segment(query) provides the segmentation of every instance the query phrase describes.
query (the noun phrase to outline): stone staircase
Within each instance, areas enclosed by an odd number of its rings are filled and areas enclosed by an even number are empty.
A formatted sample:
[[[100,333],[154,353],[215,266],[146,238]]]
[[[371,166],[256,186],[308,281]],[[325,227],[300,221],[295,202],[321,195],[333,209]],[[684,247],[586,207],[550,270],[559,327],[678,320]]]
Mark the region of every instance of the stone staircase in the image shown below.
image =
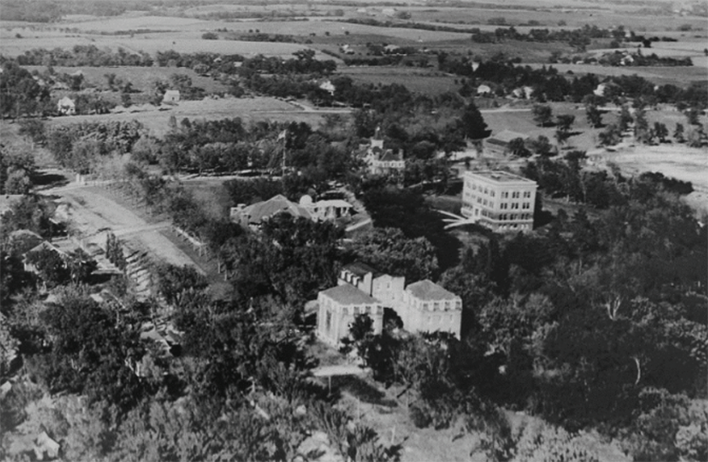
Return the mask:
[[[126,264],[125,274],[132,283],[133,291],[139,300],[144,300],[152,294],[152,286],[153,284],[152,275],[150,271],[151,263],[148,253],[144,251],[135,251],[124,246],[124,253],[126,256]]]

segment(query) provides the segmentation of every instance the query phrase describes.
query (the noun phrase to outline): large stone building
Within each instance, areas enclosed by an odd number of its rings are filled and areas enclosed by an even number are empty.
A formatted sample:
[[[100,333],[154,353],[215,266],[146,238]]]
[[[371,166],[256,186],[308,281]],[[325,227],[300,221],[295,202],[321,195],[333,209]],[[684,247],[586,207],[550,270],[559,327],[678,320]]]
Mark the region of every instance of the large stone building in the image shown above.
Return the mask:
[[[498,232],[517,231],[530,231],[533,227],[533,219],[537,185],[534,181],[503,171],[469,171],[464,173],[464,181],[461,214],[483,226]]]
[[[383,327],[383,307],[378,300],[353,286],[349,284],[342,284],[318,293],[318,335],[323,341],[332,345],[336,345],[349,334],[349,328],[355,317],[360,314],[367,314],[373,321],[373,329],[375,334],[381,334]]]
[[[400,305],[402,309],[396,310],[403,320],[404,326],[409,332],[448,332],[460,338],[462,303],[461,298],[429,280],[424,280],[408,285],[405,290]]]
[[[421,281],[405,286],[405,278],[380,273],[366,264],[357,262],[343,267],[338,278],[338,286],[320,292],[318,296],[318,336],[327,343],[336,345],[349,334],[349,327],[356,315],[364,313],[371,317],[373,321],[374,333],[379,334],[383,327],[383,307],[392,308],[404,323],[403,328],[410,332],[449,332],[460,338],[462,302],[461,298],[428,280]]]

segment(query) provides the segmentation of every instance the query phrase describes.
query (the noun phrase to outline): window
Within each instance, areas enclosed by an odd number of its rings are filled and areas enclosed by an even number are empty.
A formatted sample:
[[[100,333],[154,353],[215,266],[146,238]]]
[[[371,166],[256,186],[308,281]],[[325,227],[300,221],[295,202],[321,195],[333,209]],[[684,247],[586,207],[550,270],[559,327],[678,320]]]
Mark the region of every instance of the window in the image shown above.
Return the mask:
[[[528,209],[530,208],[530,204],[527,202],[526,202],[522,204],[522,208],[524,209]]]
[[[332,313],[328,311],[326,314],[326,331],[331,331],[332,325]]]
[[[518,209],[518,205],[520,204],[517,203],[512,203],[511,205],[511,209]]]
[[[502,191],[502,196],[500,197],[504,198],[508,198],[509,197],[508,193],[509,195],[508,191],[504,191],[503,193]]]
[[[491,197],[495,197],[495,192],[496,191],[492,190],[490,192]]]
[[[439,304],[438,302],[434,302],[433,305],[433,310],[435,311],[439,310]]]
[[[508,207],[508,203],[501,203],[500,208],[503,209],[507,209]]]
[[[515,191],[513,192],[512,193],[512,198],[519,198],[519,191]]]
[[[531,192],[529,191],[524,191],[524,193],[523,197],[526,198],[530,198],[531,196]]]

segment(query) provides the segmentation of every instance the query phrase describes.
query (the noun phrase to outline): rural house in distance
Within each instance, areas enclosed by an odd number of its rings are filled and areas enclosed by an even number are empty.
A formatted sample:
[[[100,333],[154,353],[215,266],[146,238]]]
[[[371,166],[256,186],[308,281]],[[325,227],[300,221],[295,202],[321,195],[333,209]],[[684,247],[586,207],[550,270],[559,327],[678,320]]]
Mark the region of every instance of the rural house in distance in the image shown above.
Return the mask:
[[[464,179],[461,214],[479,224],[497,232],[516,231],[530,231],[533,227],[533,219],[537,184],[533,181],[505,171],[469,171],[464,173]]]

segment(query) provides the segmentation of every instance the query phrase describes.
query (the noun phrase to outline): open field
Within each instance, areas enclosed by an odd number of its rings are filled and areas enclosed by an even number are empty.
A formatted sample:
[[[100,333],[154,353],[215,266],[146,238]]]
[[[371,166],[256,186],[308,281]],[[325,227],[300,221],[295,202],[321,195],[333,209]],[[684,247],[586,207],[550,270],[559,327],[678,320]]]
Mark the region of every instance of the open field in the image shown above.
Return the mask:
[[[681,145],[664,144],[657,146],[637,146],[625,148],[616,152],[609,153],[602,155],[604,160],[615,164],[624,172],[628,174],[636,174],[644,172],[660,172],[666,176],[684,181],[689,181],[693,184],[694,192],[687,196],[684,201],[697,211],[698,216],[708,217],[708,163],[708,157],[705,149],[691,148]]]
[[[401,84],[407,87],[410,91],[428,94],[437,94],[449,91],[456,91],[460,87],[459,83],[454,82],[459,79],[437,71],[414,68],[396,67],[370,66],[358,66],[354,67],[343,68],[340,74],[351,77],[356,82],[368,84],[369,83],[386,85],[394,83]]]
[[[497,110],[483,110],[483,116],[493,135],[505,130],[526,134],[534,138],[544,134],[552,143],[556,145],[555,134],[555,127],[538,127],[534,121],[530,106],[527,110],[514,110],[510,111],[504,108]],[[569,139],[568,144],[574,149],[589,150],[595,147],[597,134],[600,130],[591,128],[587,122],[584,109],[580,106],[566,103],[550,103],[553,112],[554,118],[558,115],[565,114],[575,115],[575,120],[571,131],[579,133]],[[603,121],[607,123],[611,120],[612,115],[605,115]]]
[[[0,54],[12,57],[22,54],[27,51],[38,48],[72,48],[77,45],[93,45],[99,48],[108,48],[115,51],[120,48],[133,52],[144,52],[155,55],[158,51],[163,52],[173,50],[182,53],[210,52],[225,54],[240,54],[247,57],[258,55],[275,56],[286,58],[290,58],[294,52],[308,48],[304,45],[291,43],[270,43],[224,40],[204,40],[200,38],[201,33],[188,34],[177,32],[158,34],[138,34],[133,37],[127,36],[109,36],[99,35],[95,36],[72,34],[47,34],[43,35],[35,34],[22,39],[0,37]],[[318,59],[333,59],[319,53]]]
[[[147,105],[143,111],[80,116],[59,117],[51,119],[50,125],[58,125],[92,121],[98,122],[137,120],[150,130],[153,135],[162,136],[168,129],[168,123],[171,116],[175,117],[178,121],[184,118],[214,120],[218,119],[239,117],[247,121],[260,120],[283,121],[303,121],[316,126],[327,111],[308,110],[274,98],[264,97],[255,98],[225,98],[221,99],[207,98],[201,101],[183,101],[171,109],[161,108]]]

